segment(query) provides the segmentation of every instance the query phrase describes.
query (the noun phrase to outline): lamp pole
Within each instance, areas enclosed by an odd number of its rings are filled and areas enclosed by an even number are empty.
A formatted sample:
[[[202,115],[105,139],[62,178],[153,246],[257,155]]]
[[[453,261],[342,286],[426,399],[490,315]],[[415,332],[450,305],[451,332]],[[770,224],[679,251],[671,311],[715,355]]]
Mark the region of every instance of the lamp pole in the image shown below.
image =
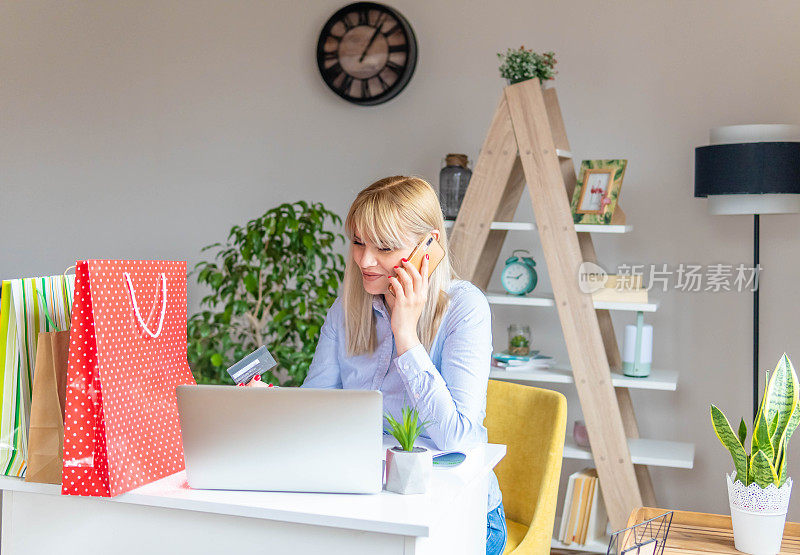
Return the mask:
[[[755,429],[755,420],[757,415],[759,395],[759,369],[758,365],[759,355],[759,292],[760,288],[759,273],[759,254],[760,214],[754,214],[754,285],[753,308],[753,429]]]

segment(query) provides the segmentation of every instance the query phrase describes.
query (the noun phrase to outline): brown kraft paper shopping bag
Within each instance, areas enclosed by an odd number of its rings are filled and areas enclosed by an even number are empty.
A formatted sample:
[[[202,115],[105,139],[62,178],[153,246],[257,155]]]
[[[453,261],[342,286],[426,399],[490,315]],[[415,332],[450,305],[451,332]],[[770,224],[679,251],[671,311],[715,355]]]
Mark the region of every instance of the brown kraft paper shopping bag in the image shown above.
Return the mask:
[[[69,346],[69,331],[39,333],[33,383],[28,450],[29,457],[25,479],[29,482],[60,484],[62,480],[64,434],[64,416]]]

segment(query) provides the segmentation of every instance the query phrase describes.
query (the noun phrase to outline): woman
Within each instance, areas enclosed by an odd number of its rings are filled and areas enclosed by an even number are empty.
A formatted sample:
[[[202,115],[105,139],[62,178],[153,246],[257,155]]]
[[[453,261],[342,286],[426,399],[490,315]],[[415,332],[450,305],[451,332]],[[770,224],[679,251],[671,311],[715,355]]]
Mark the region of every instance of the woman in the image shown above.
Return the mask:
[[[345,231],[351,241],[351,256],[347,259],[343,293],[329,309],[315,354],[303,387],[322,388],[372,389],[383,392],[384,410],[398,416],[403,406],[410,405],[418,409],[421,420],[427,422],[426,434],[439,449],[450,450],[465,444],[487,441],[487,432],[483,425],[492,344],[489,306],[483,293],[469,282],[457,280],[448,255],[443,216],[436,194],[428,183],[419,178],[398,176],[379,180],[358,194],[345,221]],[[492,474],[488,501],[487,528],[487,554],[502,553],[506,539],[506,523],[496,477]],[[431,231],[439,241],[446,254],[432,275],[428,276],[428,260],[424,258],[420,272],[406,260],[414,248]]]

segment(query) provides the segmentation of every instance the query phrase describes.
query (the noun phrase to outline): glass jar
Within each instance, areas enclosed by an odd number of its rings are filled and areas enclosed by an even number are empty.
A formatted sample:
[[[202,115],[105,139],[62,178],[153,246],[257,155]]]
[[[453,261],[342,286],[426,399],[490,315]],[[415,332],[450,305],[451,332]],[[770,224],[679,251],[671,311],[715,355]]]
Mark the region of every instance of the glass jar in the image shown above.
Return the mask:
[[[511,324],[508,328],[508,340],[509,344],[508,349],[508,354],[519,356],[528,356],[530,352],[531,334],[529,325]]]
[[[468,157],[463,154],[448,154],[445,158],[443,167],[440,172],[439,187],[439,198],[445,219],[452,220],[456,218],[467,188],[472,173],[468,166],[469,162]]]

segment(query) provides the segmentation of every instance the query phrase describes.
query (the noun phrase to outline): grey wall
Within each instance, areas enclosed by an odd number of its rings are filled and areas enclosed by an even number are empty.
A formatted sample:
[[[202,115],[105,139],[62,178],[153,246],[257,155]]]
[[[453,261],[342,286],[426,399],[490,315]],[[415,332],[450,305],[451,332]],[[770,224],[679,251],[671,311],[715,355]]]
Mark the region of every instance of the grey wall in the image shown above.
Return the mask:
[[[693,147],[706,143],[710,126],[758,122],[800,122],[799,11],[794,1],[515,1],[397,0],[391,2],[413,23],[421,51],[417,72],[406,91],[385,105],[367,109],[348,105],[324,87],[316,68],[314,52],[318,30],[343,1],[157,1],[145,2],[3,2],[0,6],[0,276],[11,277],[59,273],[77,258],[160,258],[198,260],[200,247],[224,238],[228,229],[283,201],[319,200],[343,215],[355,193],[378,177],[399,173],[418,174],[436,183],[441,157],[449,151],[476,156],[502,88],[495,53],[520,44],[558,54],[557,88],[576,158],[624,157],[630,160],[621,201],[636,232],[625,236],[596,238],[599,257],[610,269],[621,263],[748,263],[751,258],[751,218],[708,216],[704,202],[693,198]],[[751,299],[746,293],[688,293],[671,291],[663,296],[662,310],[646,319],[656,327],[655,364],[682,373],[677,393],[633,393],[643,436],[697,443],[694,470],[654,469],[652,473],[661,506],[727,513],[723,474],[732,464],[710,428],[706,411],[713,400],[734,419],[750,411]],[[769,369],[785,349],[800,362],[795,281],[800,270],[800,216],[772,216],[762,223],[762,366]],[[510,321],[530,322],[539,347],[567,361],[557,317],[549,310],[496,309],[497,345],[502,347]],[[502,256],[524,245],[543,263],[537,238],[513,233]],[[572,388],[561,388],[570,398],[571,421],[581,410]],[[616,326],[634,322],[631,315],[615,314]],[[800,504],[794,502],[789,518],[800,520]],[[531,218],[531,206],[523,205],[517,217]],[[797,478],[800,459],[793,458],[789,470]],[[197,303],[198,290],[190,286],[190,301]],[[564,472],[583,466],[567,460]]]

